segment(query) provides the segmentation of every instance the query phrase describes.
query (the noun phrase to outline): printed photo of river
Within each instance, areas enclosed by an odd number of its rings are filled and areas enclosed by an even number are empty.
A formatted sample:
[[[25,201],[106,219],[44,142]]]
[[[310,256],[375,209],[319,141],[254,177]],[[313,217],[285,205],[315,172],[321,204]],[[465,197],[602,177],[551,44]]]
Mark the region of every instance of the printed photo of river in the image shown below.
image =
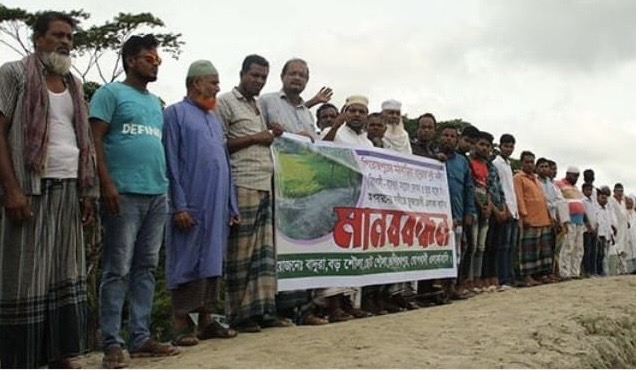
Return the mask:
[[[336,222],[336,216],[333,210],[333,206],[355,206],[360,196],[362,177],[352,150],[332,147],[317,147],[312,144],[282,137],[277,139],[273,145],[274,159],[277,163],[275,195],[275,216],[278,220],[277,227],[288,237],[295,240],[312,240],[331,233]]]

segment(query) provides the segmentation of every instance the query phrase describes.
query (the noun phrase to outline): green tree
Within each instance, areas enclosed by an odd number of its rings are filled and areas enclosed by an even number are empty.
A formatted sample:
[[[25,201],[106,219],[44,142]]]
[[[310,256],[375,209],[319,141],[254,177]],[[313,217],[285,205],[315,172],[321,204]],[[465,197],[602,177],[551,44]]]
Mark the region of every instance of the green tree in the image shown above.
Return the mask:
[[[78,21],[77,31],[74,37],[74,59],[73,70],[82,80],[85,85],[85,92],[88,98],[101,84],[115,81],[123,72],[120,49],[124,41],[134,34],[152,32],[159,41],[161,50],[177,60],[184,42],[180,33],[156,32],[165,27],[164,21],[150,13],[131,14],[127,13],[119,13],[111,19],[100,24],[84,26],[90,19],[90,14],[80,9],[66,12]],[[29,12],[20,8],[8,8],[0,3],[0,44],[24,57],[33,51],[33,46],[30,37],[30,30],[35,20],[45,11]]]
[[[450,125],[455,125],[461,131],[467,127],[473,125],[469,122],[465,121],[461,119],[455,119],[444,121],[438,121],[436,129],[436,136],[434,140],[434,144],[437,145],[441,131],[446,127]],[[406,115],[402,117],[405,129],[409,135],[412,140],[417,140],[418,121],[418,117],[412,118],[408,118]]]
[[[150,13],[131,14],[119,13],[110,20],[101,24],[84,26],[90,19],[90,14],[82,10],[73,10],[65,12],[78,21],[76,34],[74,36],[74,61],[73,70],[82,80],[87,102],[101,84],[115,81],[123,72],[120,48],[124,41],[134,34],[148,33],[152,32],[159,41],[161,50],[177,60],[181,52],[181,48],[184,44],[181,33],[163,33],[155,31],[165,27],[164,22]],[[20,8],[9,8],[0,3],[0,47],[11,50],[22,57],[34,52],[31,37],[31,27],[35,21],[44,11],[30,12]],[[99,347],[98,329],[98,290],[101,272],[100,261],[102,246],[100,225],[97,223],[85,229],[85,243],[87,262],[88,295],[90,312],[89,317],[89,330],[92,348]],[[153,331],[166,339],[170,326],[170,295],[165,289],[164,263],[163,259],[157,271],[157,292],[155,299],[152,322]]]

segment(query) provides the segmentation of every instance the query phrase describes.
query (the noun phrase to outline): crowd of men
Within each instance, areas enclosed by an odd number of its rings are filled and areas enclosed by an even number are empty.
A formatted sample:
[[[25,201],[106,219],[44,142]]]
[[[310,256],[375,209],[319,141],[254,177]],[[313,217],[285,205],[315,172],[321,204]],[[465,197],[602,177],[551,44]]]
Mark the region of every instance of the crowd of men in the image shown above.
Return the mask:
[[[595,188],[593,171],[584,171],[584,184],[578,189],[579,168],[567,167],[565,178],[557,179],[556,163],[525,150],[520,154],[521,170],[514,174],[510,163],[516,140],[510,133],[501,136],[496,156],[493,135],[473,127],[443,126],[436,141],[437,121],[430,112],[418,117],[417,137],[410,138],[402,122],[401,102],[387,99],[378,113],[370,113],[366,96],[350,96],[340,109],[328,103],[333,92],[325,87],[307,102],[301,97],[310,76],[307,62],[291,58],[281,69],[281,90],[259,96],[271,71],[267,59],[254,54],[244,58],[237,87],[219,96],[219,75],[211,61],[195,60],[185,74],[186,98],[163,109],[159,98],[147,89],[157,79],[159,67],[158,41],[151,35],[129,37],[120,50],[126,79],[99,87],[86,108],[80,81],[69,72],[75,20],[62,13],[46,11],[33,24],[34,54],[0,67],[0,177],[3,204],[0,222],[0,362],[4,367],[74,367],[73,357],[87,351],[87,316],[86,271],[82,227],[92,222],[98,208],[103,226],[102,276],[99,292],[99,313],[105,369],[127,367],[126,346],[131,357],[178,355],[180,346],[190,346],[209,338],[234,338],[238,333],[299,324],[320,325],[421,307],[427,294],[441,292],[456,300],[482,293],[572,279],[634,272],[636,265],[635,197],[626,197],[621,186]],[[277,293],[272,211],[273,160],[269,146],[283,131],[353,147],[375,147],[441,160],[446,166],[459,265],[457,278],[363,287],[342,287]],[[149,330],[160,245],[166,246],[167,286],[172,295],[174,339],[170,344],[155,341]],[[222,280],[229,327],[213,319],[212,314],[221,295]],[[122,337],[122,314],[128,297],[127,340]],[[315,121],[310,108],[320,104]]]

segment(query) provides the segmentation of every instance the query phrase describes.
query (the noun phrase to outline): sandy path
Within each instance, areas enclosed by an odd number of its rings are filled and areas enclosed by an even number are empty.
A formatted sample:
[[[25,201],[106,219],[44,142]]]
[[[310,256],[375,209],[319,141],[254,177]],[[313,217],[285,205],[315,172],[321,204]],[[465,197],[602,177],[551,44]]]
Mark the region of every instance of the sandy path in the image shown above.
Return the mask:
[[[173,358],[131,360],[130,367],[191,368],[436,368],[482,368],[539,367],[543,368],[602,367],[636,367],[636,275],[596,279],[588,279],[497,293],[486,293],[469,300],[402,313],[317,327],[298,327],[279,329],[269,329],[259,334],[242,334],[231,340],[216,339],[203,342],[198,346],[184,349],[182,354]],[[82,360],[86,367],[100,366],[101,355],[94,352]]]

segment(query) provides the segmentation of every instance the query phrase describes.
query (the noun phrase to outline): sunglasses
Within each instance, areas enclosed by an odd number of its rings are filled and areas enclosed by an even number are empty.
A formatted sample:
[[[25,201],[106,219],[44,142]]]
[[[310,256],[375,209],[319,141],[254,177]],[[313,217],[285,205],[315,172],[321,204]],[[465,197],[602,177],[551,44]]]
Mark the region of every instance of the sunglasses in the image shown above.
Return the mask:
[[[135,57],[137,58],[141,58],[145,60],[147,62],[153,65],[161,65],[162,61],[162,60],[158,55],[152,54],[144,54],[146,55],[142,55]]]

